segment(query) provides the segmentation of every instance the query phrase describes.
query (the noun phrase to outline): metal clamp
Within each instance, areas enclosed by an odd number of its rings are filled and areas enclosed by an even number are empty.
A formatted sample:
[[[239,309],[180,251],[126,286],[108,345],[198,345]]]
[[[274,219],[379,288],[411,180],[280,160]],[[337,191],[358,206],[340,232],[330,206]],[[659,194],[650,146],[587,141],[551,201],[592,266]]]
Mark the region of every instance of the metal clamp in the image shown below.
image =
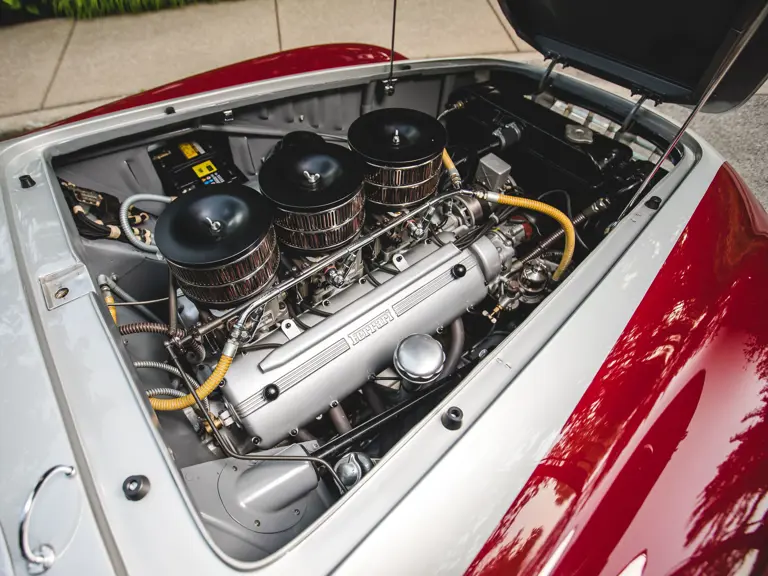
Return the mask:
[[[49,544],[41,544],[37,550],[32,550],[29,541],[29,526],[31,519],[32,511],[35,500],[48,480],[59,473],[63,473],[67,477],[76,477],[76,470],[73,466],[57,465],[46,471],[40,478],[28,497],[23,507],[19,533],[19,543],[22,555],[28,562],[29,573],[39,574],[44,572],[52,566],[56,558],[54,549]]]

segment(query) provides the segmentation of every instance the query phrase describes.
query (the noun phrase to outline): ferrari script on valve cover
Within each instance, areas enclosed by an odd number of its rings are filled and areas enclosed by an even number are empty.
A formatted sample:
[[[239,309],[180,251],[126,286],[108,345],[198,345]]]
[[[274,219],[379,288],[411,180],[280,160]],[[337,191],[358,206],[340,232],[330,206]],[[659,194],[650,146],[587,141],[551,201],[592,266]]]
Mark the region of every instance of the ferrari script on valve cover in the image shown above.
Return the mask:
[[[688,127],[696,112],[728,110],[750,96],[765,79],[765,1],[637,7],[632,27],[617,4],[501,0],[502,9],[520,36],[552,60],[548,69],[487,58],[409,61],[393,50],[357,44],[308,47],[243,62],[136,95],[0,145],[0,224],[5,322],[0,335],[6,371],[0,573],[121,574],[513,574],[614,575],[763,573],[768,567],[766,528],[768,461],[768,306],[765,299],[768,217],[733,169]],[[634,103],[554,71],[557,62],[588,71],[641,94]],[[679,127],[641,104],[647,99],[691,106],[690,118]]]

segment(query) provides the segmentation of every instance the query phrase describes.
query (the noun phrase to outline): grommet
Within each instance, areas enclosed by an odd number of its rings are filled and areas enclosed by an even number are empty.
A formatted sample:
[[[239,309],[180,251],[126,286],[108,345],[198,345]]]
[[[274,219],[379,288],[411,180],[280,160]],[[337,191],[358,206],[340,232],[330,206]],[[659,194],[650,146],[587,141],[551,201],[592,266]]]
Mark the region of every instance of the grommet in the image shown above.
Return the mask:
[[[165,108],[165,114],[168,115],[174,114],[176,111],[174,107],[173,106],[169,106]]]
[[[463,411],[459,408],[455,406],[451,406],[442,414],[441,420],[444,427],[450,430],[456,430],[461,427],[463,418]]]
[[[23,175],[19,177],[20,185],[21,183],[22,188],[27,189],[32,187],[36,185],[36,183],[34,179],[29,175]]]
[[[661,205],[662,201],[660,197],[656,196],[652,196],[645,202],[645,206],[654,210],[658,210]]]
[[[467,271],[466,267],[461,264],[457,264],[452,268],[451,272],[454,278],[461,278],[465,276]]]
[[[263,391],[263,395],[266,400],[270,402],[278,398],[280,391],[277,385],[273,384],[270,384],[265,387]]]
[[[148,493],[150,489],[150,481],[145,475],[132,475],[125,479],[122,486],[123,491],[127,499],[133,501],[138,501],[144,498]]]

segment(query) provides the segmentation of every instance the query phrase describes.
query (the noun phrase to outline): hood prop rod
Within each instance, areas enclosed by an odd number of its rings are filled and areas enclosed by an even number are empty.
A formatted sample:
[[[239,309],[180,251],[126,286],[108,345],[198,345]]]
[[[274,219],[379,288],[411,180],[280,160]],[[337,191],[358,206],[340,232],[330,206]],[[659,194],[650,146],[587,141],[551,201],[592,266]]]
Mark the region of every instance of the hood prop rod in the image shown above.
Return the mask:
[[[659,159],[614,223],[609,226],[608,231],[612,230],[625,215],[634,207],[635,203],[645,192],[663,164],[668,158],[694,119],[709,99],[732,66],[745,47],[757,31],[768,13],[768,4],[766,4],[744,33],[740,37],[738,41],[733,45],[696,105],[685,121],[668,147]]]
[[[616,137],[624,133],[630,128],[637,113],[649,96],[641,94],[639,98],[629,113],[625,118],[620,128],[616,133]]]
[[[393,0],[393,12],[392,23],[391,44],[389,65],[389,73],[387,79],[382,82],[386,96],[392,96],[395,91],[395,86],[396,80],[394,76],[395,42],[396,24],[397,0]]]

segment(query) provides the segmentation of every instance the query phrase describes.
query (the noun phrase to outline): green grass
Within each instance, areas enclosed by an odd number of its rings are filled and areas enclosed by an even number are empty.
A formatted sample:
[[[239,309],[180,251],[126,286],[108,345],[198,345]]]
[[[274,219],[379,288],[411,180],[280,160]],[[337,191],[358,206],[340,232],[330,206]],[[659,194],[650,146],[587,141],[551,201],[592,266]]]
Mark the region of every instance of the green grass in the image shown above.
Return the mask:
[[[35,16],[45,16],[72,17],[80,19],[88,19],[108,15],[151,11],[197,3],[199,0],[0,0],[6,10],[23,12]]]

